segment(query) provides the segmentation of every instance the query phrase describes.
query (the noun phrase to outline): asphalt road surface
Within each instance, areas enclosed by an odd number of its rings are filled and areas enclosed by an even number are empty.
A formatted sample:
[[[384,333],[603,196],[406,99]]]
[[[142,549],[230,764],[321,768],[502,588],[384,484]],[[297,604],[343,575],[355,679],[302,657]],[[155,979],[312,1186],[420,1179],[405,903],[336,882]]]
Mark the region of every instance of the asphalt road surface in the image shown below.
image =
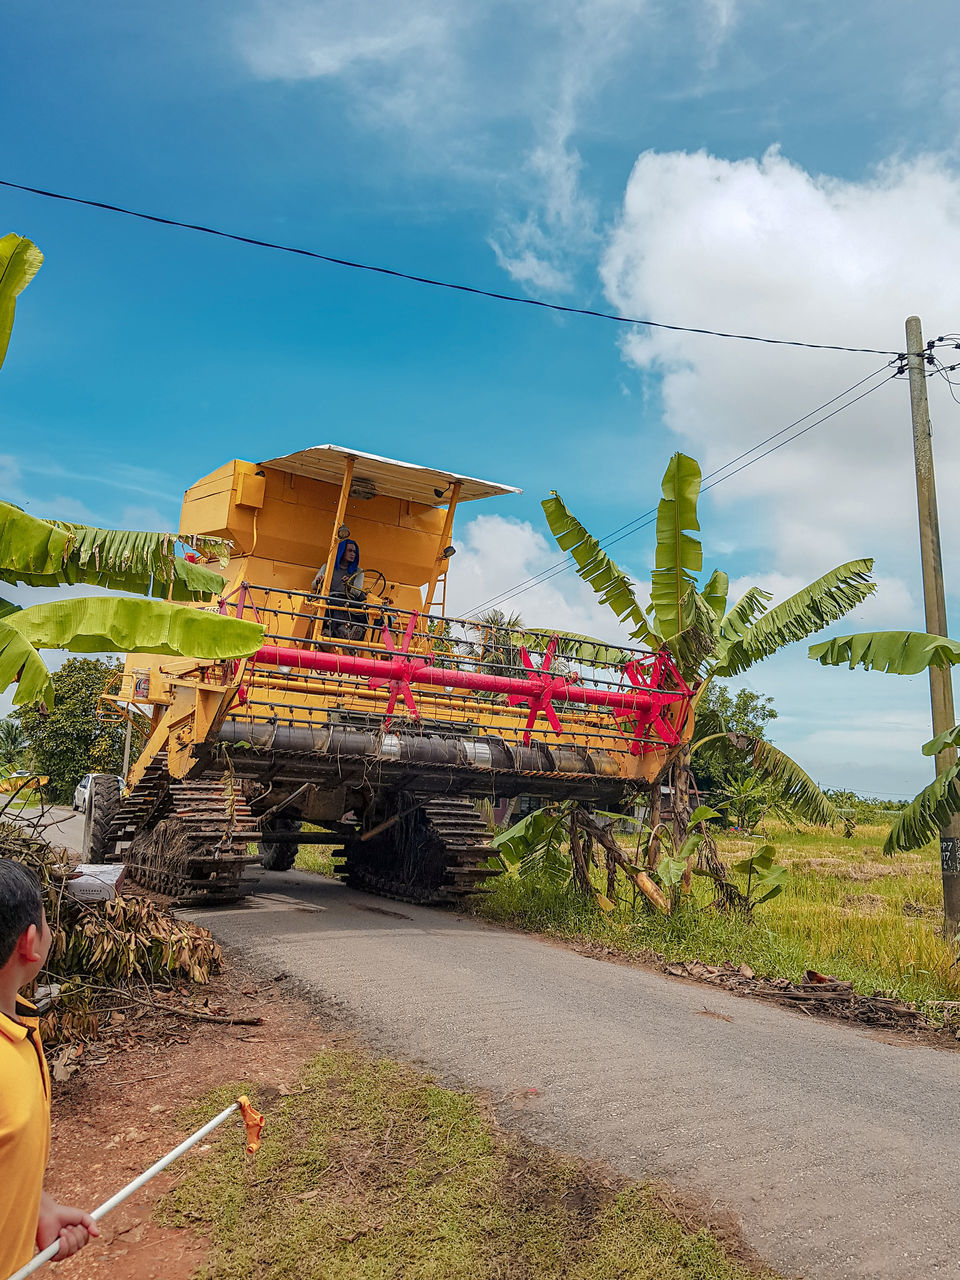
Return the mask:
[[[768,1261],[789,1274],[827,1279],[960,1277],[960,1053],[884,1041],[867,1032],[815,1020],[679,979],[582,957],[570,950],[449,912],[419,908],[361,894],[320,876],[264,873],[256,894],[240,907],[188,913],[270,976],[285,973],[359,1031],[374,1048],[424,1065],[448,1082],[489,1092],[502,1122],[547,1145],[608,1162],[628,1177],[659,1177],[739,1216],[746,1240]],[[57,839],[78,849],[83,821],[64,809]]]
[[[768,1261],[790,1274],[837,1279],[960,1277],[960,1147],[957,1106],[960,1091],[960,1053],[881,1041],[869,1033],[812,1019],[685,981],[583,957],[565,948],[449,913],[368,897],[322,877],[290,872],[264,874],[257,893],[242,907],[188,913],[270,975],[287,974],[354,1025],[376,1049],[425,1065],[446,1081],[488,1091],[503,1123],[556,1148],[603,1159],[632,1178],[661,1177],[739,1215],[746,1240]]]

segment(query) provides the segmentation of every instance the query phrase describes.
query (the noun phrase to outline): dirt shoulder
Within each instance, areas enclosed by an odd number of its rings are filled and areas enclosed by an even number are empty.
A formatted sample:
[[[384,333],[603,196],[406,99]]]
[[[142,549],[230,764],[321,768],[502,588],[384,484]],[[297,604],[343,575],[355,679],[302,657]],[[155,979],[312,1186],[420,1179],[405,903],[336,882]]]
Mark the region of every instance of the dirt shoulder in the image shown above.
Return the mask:
[[[207,998],[212,1009],[263,1017],[260,1026],[194,1022],[155,1013],[104,1033],[113,1043],[108,1047],[95,1041],[85,1045],[79,1059],[80,1069],[66,1081],[54,1085],[52,1148],[47,1187],[61,1201],[88,1207],[101,1203],[182,1140],[189,1131],[177,1119],[184,1108],[215,1087],[240,1080],[254,1083],[266,1097],[295,1088],[305,1062],[339,1037],[328,1032],[301,1002],[281,992],[276,983],[232,970],[203,989],[193,988],[190,999]],[[151,1217],[156,1200],[211,1148],[201,1143],[195,1155],[186,1156],[103,1219],[103,1238],[63,1265],[63,1274],[86,1280],[187,1280],[206,1259],[207,1241],[191,1232],[157,1225]],[[240,1145],[242,1130],[238,1124],[236,1140]]]
[[[201,992],[209,1014],[263,1018],[259,1026],[187,1021],[152,1012],[115,1023],[82,1049],[75,1074],[55,1085],[52,1153],[47,1186],[61,1201],[93,1207],[118,1190],[224,1105],[225,1093],[242,1081],[269,1117],[264,1149],[253,1162],[243,1158],[243,1129],[232,1121],[107,1217],[99,1240],[62,1266],[62,1275],[92,1280],[188,1280],[202,1267],[209,1276],[274,1276],[274,1258],[301,1232],[310,1266],[290,1273],[411,1276],[427,1273],[451,1280],[464,1276],[569,1277],[662,1275],[677,1279],[740,1280],[767,1273],[743,1242],[735,1218],[659,1187],[631,1184],[604,1165],[562,1157],[498,1129],[489,1099],[442,1089],[413,1069],[374,1056],[315,1008],[285,989],[284,975],[256,975],[233,966]],[[176,997],[176,1004],[198,1003],[198,987]],[[422,1233],[410,1226],[420,1213]]]

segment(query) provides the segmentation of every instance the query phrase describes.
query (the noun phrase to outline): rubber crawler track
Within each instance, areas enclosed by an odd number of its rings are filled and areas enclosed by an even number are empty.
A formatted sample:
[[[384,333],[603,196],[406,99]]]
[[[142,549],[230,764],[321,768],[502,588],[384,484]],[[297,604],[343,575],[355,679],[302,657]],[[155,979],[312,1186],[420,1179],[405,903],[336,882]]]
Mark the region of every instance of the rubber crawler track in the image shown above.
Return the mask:
[[[126,863],[128,879],[144,888],[178,899],[182,905],[233,902],[249,893],[256,883],[252,878],[244,879],[244,872],[253,860],[247,854],[247,844],[258,841],[259,833],[248,803],[229,778],[172,780],[161,760],[152,765],[136,788],[114,810],[106,841],[106,856]]]
[[[412,832],[408,828],[406,849],[401,848],[397,824],[384,833],[384,837],[367,843],[356,839],[345,846],[345,879],[351,887],[398,900],[423,905],[434,905],[456,903],[481,890],[482,882],[497,872],[484,865],[496,852],[488,843],[486,824],[470,799],[462,797],[442,797],[423,802],[417,810]]]

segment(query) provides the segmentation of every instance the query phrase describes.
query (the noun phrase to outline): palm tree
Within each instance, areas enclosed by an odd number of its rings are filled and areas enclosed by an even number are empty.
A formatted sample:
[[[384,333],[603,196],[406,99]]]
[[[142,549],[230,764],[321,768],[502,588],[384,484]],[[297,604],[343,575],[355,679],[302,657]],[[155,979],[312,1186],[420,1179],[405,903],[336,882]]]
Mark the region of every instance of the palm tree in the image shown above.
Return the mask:
[[[506,614],[497,608],[479,614],[471,626],[477,637],[475,648],[476,661],[483,664],[483,670],[488,674],[513,675],[522,670],[520,648],[523,643],[524,623],[519,613]]]
[[[19,765],[29,744],[29,739],[23,728],[14,718],[0,719],[0,768],[12,768]]]
[[[542,503],[549,526],[561,549],[573,555],[580,576],[629,628],[633,642],[654,650],[669,648],[684,680],[694,689],[694,711],[713,680],[739,675],[788,644],[806,638],[848,613],[876,590],[870,576],[873,560],[861,559],[838,566],[772,608],[772,594],[753,586],[732,604],[728,601],[729,580],[725,572],[716,569],[701,588],[697,579],[704,566],[697,507],[702,477],[698,463],[692,458],[676,452],[664,475],[656,525],[656,551],[648,609],[641,608],[631,578],[608,556],[555,492]],[[754,770],[778,784],[782,797],[799,816],[822,826],[842,821],[840,813],[797,763],[764,739],[728,734],[733,744],[751,756]],[[685,839],[691,806],[691,758],[699,747],[721,735],[712,735],[684,745],[670,768],[675,798],[675,840]]]

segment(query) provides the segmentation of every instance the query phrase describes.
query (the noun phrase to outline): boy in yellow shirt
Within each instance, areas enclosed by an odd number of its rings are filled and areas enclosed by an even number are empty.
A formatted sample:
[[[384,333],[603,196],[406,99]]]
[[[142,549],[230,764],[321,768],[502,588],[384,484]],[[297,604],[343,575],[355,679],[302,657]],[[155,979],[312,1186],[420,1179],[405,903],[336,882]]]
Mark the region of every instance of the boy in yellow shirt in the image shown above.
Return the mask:
[[[35,875],[21,864],[0,857],[0,1280],[4,1280],[30,1260],[35,1248],[42,1250],[60,1238],[56,1262],[71,1255],[100,1233],[92,1217],[81,1210],[59,1204],[42,1189],[50,1142],[50,1083],[39,1034],[36,1008],[17,994],[36,977],[45,962],[52,941],[44,911],[41,887]]]

